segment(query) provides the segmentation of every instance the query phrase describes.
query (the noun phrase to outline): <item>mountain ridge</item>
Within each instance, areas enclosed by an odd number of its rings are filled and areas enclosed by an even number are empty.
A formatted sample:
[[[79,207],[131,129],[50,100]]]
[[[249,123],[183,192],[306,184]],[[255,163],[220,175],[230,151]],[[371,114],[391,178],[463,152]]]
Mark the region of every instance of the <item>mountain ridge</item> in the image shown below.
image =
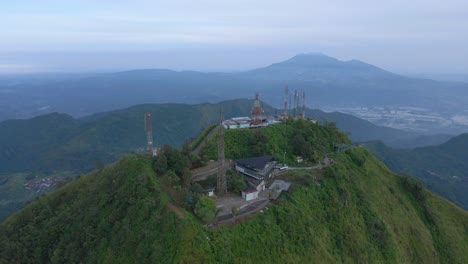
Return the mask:
[[[143,156],[131,155],[114,164],[67,184],[56,191],[38,199],[19,212],[0,224],[0,263],[13,261],[25,263],[104,262],[120,263],[136,261],[140,263],[226,263],[249,262],[269,263],[354,262],[373,263],[382,262],[405,263],[463,263],[468,256],[468,213],[426,190],[413,180],[394,175],[365,149],[357,148],[329,155],[335,160],[334,164],[322,170],[286,173],[283,177],[292,183],[291,189],[280,197],[278,202],[230,227],[205,228],[190,205],[183,205],[191,199],[175,199],[177,192],[184,193],[183,176],[161,170],[160,163]],[[306,122],[296,121],[260,130],[246,131],[253,135],[270,134],[268,145],[273,146],[284,141],[272,131],[289,131],[291,125],[299,129],[298,134],[305,136],[305,143],[331,149],[336,128],[316,125]],[[225,146],[230,153],[248,142],[232,142]],[[326,137],[316,137],[318,129]],[[229,134],[244,134],[240,129]],[[176,206],[181,214],[173,212]]]
[[[40,81],[36,84],[27,82],[23,85],[14,86],[14,89],[0,85],[0,92],[4,89],[11,91],[0,98],[0,115],[1,119],[24,117],[50,112],[63,112],[78,117],[89,115],[93,113],[107,111],[144,103],[165,103],[169,102],[188,103],[216,102],[238,98],[242,94],[246,97],[250,97],[257,91],[262,94],[262,99],[274,106],[282,106],[284,85],[289,85],[290,89],[304,90],[308,96],[308,107],[313,108],[355,107],[392,106],[412,106],[425,108],[444,115],[448,119],[454,115],[462,113],[468,100],[467,84],[449,83],[406,77],[388,72],[377,67],[357,60],[352,60],[344,62],[325,55],[302,55],[311,66],[283,67],[292,63],[291,60],[299,60],[300,56],[264,67],[240,72],[214,72],[174,71],[166,69],[152,70],[136,70],[105,74],[99,74],[94,77],[67,79],[45,83]],[[332,61],[331,66],[313,67],[321,61],[316,57]]]
[[[253,101],[246,99],[225,101],[217,104],[208,103],[193,105],[169,103],[165,104],[145,104],[117,110],[100,113],[80,118],[74,118],[69,115],[56,113],[25,120],[15,120],[0,122],[0,182],[6,182],[0,186],[0,196],[5,202],[0,208],[0,220],[23,205],[31,197],[23,185],[29,179],[37,180],[50,177],[71,176],[88,172],[107,163],[113,162],[132,151],[142,151],[147,143],[143,127],[143,114],[150,111],[153,115],[154,144],[158,147],[168,144],[180,147],[187,140],[194,137],[207,127],[219,121],[219,111],[222,107],[226,118],[241,116],[249,116]],[[338,113],[325,113],[319,110],[307,110],[307,116],[314,117],[322,123],[326,121],[335,121],[340,129],[350,133],[351,138],[358,141],[390,138],[411,137],[412,134],[388,128],[378,127],[364,120]],[[274,115],[277,110],[265,103],[261,103],[267,115]]]
[[[468,208],[468,196],[466,192],[468,188],[468,176],[466,172],[468,171],[468,154],[467,150],[468,144],[468,133],[453,137],[441,145],[421,147],[413,149],[393,149],[380,142],[369,142],[364,144],[377,158],[383,162],[393,171],[397,173],[405,173],[416,177],[423,181],[428,188],[441,195],[458,205],[464,208]]]

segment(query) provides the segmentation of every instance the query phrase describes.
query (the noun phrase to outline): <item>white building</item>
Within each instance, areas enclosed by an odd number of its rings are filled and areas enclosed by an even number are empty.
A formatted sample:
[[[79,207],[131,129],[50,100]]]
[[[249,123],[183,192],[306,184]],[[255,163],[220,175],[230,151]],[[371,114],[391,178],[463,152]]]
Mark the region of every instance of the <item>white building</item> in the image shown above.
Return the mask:
[[[259,198],[258,197],[258,193],[259,194],[258,190],[254,188],[250,188],[242,192],[242,198],[246,200],[247,201],[248,201]]]

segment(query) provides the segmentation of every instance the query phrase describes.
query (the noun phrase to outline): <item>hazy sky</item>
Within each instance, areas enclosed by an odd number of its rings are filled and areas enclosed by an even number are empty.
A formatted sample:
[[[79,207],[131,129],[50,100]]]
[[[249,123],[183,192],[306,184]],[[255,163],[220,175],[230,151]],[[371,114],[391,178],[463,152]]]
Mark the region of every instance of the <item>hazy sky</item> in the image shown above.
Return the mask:
[[[397,72],[428,72],[433,73],[468,72],[468,0],[437,0],[347,1],[241,0],[232,1],[182,0],[159,1],[151,0],[16,0],[0,2],[0,72],[53,71],[103,71],[142,68],[159,68],[205,70],[242,70],[270,64],[303,52],[321,52],[345,60],[355,58]]]

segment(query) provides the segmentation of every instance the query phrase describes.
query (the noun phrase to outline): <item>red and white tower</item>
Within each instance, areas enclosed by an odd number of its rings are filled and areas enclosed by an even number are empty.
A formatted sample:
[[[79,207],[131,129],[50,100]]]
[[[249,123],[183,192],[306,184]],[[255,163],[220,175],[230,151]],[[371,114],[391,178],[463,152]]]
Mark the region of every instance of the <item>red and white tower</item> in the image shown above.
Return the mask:
[[[263,123],[263,111],[260,104],[259,98],[259,94],[257,91],[256,96],[251,114],[251,125],[259,125]]]

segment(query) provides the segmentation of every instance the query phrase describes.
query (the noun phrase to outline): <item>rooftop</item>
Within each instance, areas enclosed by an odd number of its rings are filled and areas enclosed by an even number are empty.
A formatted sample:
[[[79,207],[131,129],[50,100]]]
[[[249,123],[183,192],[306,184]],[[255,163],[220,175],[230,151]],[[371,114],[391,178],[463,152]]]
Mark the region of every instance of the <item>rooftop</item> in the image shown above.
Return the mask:
[[[271,185],[269,188],[272,192],[273,190],[271,197],[272,200],[276,200],[280,195],[282,192],[283,191],[287,191],[290,187],[291,183],[280,180],[275,180]]]
[[[236,164],[249,168],[258,170],[262,170],[266,167],[268,163],[274,160],[274,157],[270,155],[268,156],[256,157],[240,159],[236,160]]]

